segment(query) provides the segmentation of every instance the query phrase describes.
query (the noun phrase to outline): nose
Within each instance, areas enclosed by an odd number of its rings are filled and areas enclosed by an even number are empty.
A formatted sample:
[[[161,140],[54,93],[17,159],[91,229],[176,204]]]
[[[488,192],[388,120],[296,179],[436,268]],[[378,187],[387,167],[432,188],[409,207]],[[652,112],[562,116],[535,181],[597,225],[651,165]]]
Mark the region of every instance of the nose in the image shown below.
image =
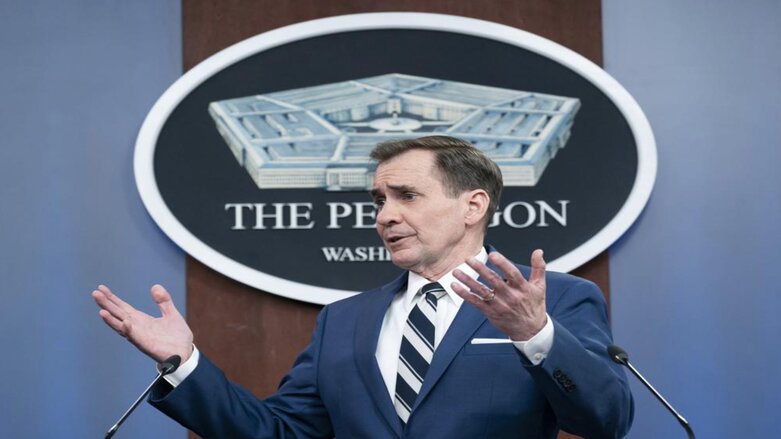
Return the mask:
[[[382,207],[377,209],[376,216],[376,224],[379,226],[386,227],[400,222],[400,215],[399,210],[391,200],[387,200],[383,203]]]

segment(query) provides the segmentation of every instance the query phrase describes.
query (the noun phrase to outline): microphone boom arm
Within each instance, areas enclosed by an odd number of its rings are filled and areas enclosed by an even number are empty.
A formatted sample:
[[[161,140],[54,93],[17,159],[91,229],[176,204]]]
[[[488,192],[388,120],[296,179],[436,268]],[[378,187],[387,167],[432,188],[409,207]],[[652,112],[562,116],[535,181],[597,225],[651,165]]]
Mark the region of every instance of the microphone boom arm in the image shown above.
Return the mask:
[[[105,434],[104,439],[108,439],[112,438],[121,425],[151,391],[154,386],[166,375],[176,370],[180,364],[181,358],[177,355],[175,355],[170,357],[158,365],[158,374],[156,377],[121,417]]]
[[[639,380],[676,418],[687,434],[689,439],[696,439],[693,430],[687,420],[676,411],[672,406],[629,361],[627,352],[615,345],[610,345],[607,349],[609,355],[612,360],[617,363],[626,366]]]

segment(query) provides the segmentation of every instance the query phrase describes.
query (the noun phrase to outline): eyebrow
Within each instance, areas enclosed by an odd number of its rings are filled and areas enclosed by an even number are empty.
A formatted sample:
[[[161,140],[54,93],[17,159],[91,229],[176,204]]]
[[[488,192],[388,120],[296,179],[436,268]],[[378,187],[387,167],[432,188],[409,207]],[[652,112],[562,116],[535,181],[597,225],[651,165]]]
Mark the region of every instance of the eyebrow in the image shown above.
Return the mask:
[[[388,184],[387,188],[394,192],[404,192],[411,191],[415,192],[415,188],[411,186],[402,184],[400,185],[394,185]],[[382,191],[375,188],[370,191],[370,195],[374,198],[381,195]]]

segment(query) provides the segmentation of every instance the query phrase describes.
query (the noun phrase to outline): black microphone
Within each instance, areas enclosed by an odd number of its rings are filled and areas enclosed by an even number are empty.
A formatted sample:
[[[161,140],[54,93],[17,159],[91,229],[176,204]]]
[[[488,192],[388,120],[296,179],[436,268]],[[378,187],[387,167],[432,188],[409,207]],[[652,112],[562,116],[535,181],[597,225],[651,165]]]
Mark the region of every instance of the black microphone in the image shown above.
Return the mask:
[[[111,428],[107,432],[103,439],[110,439],[116,432],[120,426],[135,409],[157,383],[165,376],[175,371],[179,366],[181,362],[181,357],[177,355],[173,355],[157,365],[158,374],[154,380],[144,391],[131,406]]]
[[[643,376],[629,362],[628,355],[621,347],[614,345],[609,345],[607,349],[608,354],[613,361],[619,364],[626,366],[655,396],[676,418],[687,433],[689,439],[695,439],[695,435],[687,420],[681,416]]]

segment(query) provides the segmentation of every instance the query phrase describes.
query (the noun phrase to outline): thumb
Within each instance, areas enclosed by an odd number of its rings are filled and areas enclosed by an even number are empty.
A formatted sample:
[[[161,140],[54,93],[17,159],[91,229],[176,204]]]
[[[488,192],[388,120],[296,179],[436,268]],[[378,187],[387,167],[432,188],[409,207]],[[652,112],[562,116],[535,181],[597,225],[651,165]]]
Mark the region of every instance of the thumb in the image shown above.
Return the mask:
[[[172,300],[170,295],[164,287],[156,283],[151,289],[151,294],[153,299],[158,306],[162,315],[165,316],[171,315],[175,315],[179,314]]]

